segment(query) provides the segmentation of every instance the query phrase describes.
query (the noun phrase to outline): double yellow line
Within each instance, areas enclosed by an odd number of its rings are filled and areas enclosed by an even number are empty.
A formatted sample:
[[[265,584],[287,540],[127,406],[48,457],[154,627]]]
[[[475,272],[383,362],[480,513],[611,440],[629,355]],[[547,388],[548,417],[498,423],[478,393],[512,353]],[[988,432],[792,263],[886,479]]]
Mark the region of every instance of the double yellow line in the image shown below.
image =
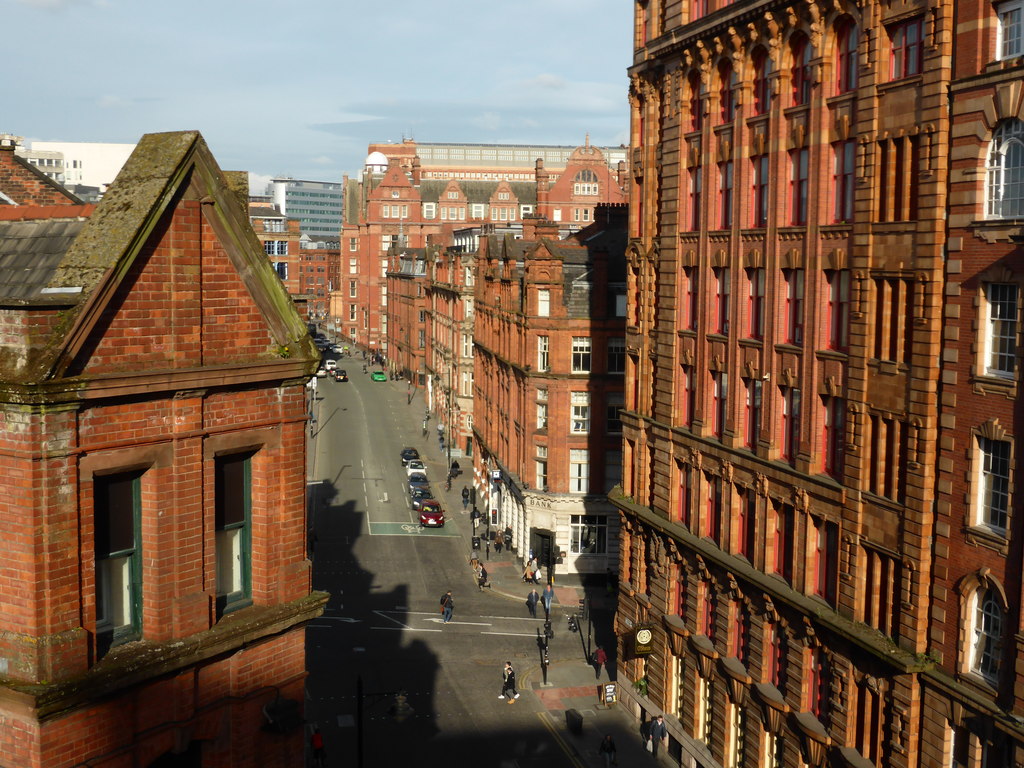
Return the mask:
[[[578,752],[573,745],[567,743],[560,733],[556,730],[554,722],[548,711],[536,713],[538,718],[559,745],[571,763],[576,768],[588,768],[588,764],[582,760],[582,756]]]

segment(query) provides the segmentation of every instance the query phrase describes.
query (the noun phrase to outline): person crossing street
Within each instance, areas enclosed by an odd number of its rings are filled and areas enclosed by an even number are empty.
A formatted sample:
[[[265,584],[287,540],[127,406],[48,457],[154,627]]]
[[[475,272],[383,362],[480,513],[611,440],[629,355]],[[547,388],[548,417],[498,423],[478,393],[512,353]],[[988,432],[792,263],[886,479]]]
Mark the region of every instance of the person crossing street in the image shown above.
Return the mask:
[[[498,699],[508,699],[508,703],[513,703],[515,699],[518,699],[520,695],[516,689],[516,675],[512,665],[511,661],[506,661],[503,671],[503,684],[501,693]]]

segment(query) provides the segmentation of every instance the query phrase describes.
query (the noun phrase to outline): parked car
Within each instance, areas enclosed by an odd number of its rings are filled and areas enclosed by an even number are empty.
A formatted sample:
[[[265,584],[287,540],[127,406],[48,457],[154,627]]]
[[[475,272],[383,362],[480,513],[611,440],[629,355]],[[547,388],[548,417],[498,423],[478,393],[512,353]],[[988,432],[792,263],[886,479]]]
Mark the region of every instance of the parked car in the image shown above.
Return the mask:
[[[421,459],[417,449],[410,447],[406,447],[401,451],[400,455],[403,466],[406,466],[410,460],[416,460]]]
[[[414,490],[421,488],[429,489],[429,481],[426,475],[421,472],[415,472],[408,475],[408,482],[410,493]]]
[[[439,502],[435,500],[426,499],[421,501],[419,509],[419,521],[421,527],[443,527],[445,523],[444,511]]]
[[[426,474],[426,468],[422,461],[418,459],[412,459],[405,464],[407,475],[411,475],[415,472]]]
[[[424,502],[435,500],[429,488],[421,488],[414,490],[411,494],[411,501],[413,510],[418,512]]]
[[[385,373],[381,371],[374,371],[371,375],[371,380],[377,382],[382,382],[387,381],[387,377]]]

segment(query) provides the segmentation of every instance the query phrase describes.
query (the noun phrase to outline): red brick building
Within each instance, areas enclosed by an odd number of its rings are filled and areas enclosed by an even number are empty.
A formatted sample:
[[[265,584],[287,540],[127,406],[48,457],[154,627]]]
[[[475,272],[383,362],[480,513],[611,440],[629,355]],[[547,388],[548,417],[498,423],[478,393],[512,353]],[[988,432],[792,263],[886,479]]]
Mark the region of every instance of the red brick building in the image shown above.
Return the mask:
[[[393,248],[389,255],[391,263],[386,275],[388,296],[387,349],[392,350],[386,360],[389,371],[411,382],[410,397],[413,388],[423,387],[427,381],[427,371],[426,362],[430,343],[428,315],[429,306],[427,295],[428,280],[425,250],[421,248]]]
[[[199,133],[145,135],[101,203],[81,209],[0,145],[0,326],[0,468],[0,515],[5,534],[0,545],[0,764],[34,768],[89,765],[104,768],[154,764],[180,766],[303,766],[302,702],[305,672],[304,623],[321,612],[326,595],[311,593],[304,504],[306,398],[304,384],[319,360],[305,329],[249,224],[243,177],[222,174]]]
[[[946,746],[947,765],[963,767],[1024,765],[1024,651],[1021,632],[1022,546],[1024,527],[1017,472],[1022,463],[1015,439],[1022,426],[1020,341],[1024,256],[1024,131],[1022,7],[1019,3],[971,3],[958,4],[953,22],[957,41],[952,74],[949,208],[939,394],[941,414],[938,447],[933,605],[928,649],[939,665],[923,682],[927,717],[921,739]]]
[[[297,296],[304,294],[300,278],[300,243],[301,233],[299,220],[294,218],[290,219],[272,207],[250,204],[249,215],[252,226],[261,244],[273,267],[290,295]]]
[[[512,545],[523,559],[532,549],[549,579],[559,572],[604,574],[618,559],[618,519],[604,494],[620,482],[623,379],[625,368],[625,205],[598,207],[598,221],[568,240],[557,239],[558,225],[538,218],[526,219],[522,239],[494,236],[482,238],[476,259],[474,303],[474,435],[473,480],[480,509],[490,516],[490,524],[513,529]]]
[[[953,49],[953,4],[799,5],[645,0],[637,1],[632,79],[632,187],[623,487],[613,498],[623,517],[618,630],[623,638],[621,675],[629,705],[641,717],[664,711],[673,754],[682,764],[706,766],[957,766],[938,721],[960,707],[955,698],[927,701],[922,691],[935,679],[933,630],[955,607],[932,599],[933,579],[946,577],[934,558],[947,531],[934,514],[940,428],[940,359],[953,331],[942,313],[945,291],[949,118],[948,99]]]
[[[425,248],[430,236],[441,236],[441,242],[450,243],[453,231],[485,223],[520,226],[524,216],[539,213],[563,222],[567,229],[580,229],[590,221],[596,204],[625,202],[625,163],[612,170],[601,150],[588,144],[566,154],[564,165],[550,169],[540,160],[514,166],[515,148],[500,149],[510,157],[505,166],[497,162],[498,150],[485,144],[445,149],[446,157],[458,150],[462,159],[434,160],[426,177],[414,141],[398,144],[373,144],[360,179],[345,179],[344,224],[342,230],[341,254],[346,306],[337,322],[343,333],[362,345],[387,352],[388,319],[386,279],[389,248]],[[479,157],[487,149],[495,150],[494,166],[467,159],[475,151]]]

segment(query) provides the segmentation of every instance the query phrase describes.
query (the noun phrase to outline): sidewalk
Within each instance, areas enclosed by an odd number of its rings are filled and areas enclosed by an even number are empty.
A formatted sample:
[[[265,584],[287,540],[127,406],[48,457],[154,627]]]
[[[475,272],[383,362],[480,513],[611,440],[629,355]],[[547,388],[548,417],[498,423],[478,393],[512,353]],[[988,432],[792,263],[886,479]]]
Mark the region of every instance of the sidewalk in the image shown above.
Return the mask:
[[[602,704],[603,685],[615,679],[614,648],[606,648],[612,658],[597,678],[593,667],[580,660],[553,660],[548,668],[547,683],[538,664],[520,668],[519,690],[532,693],[539,703],[541,722],[571,757],[576,768],[604,768],[604,758],[597,751],[604,734],[611,734],[616,744],[619,767],[638,766],[675,765],[662,748],[656,762],[646,750],[640,734],[640,722],[630,712],[622,691],[618,691],[619,702],[608,705]],[[485,539],[485,525],[474,532],[470,515],[471,507],[463,508],[461,490],[470,483],[471,460],[459,457],[464,472],[453,480],[450,492],[443,489],[448,456],[440,450],[432,428],[425,441],[418,427],[406,444],[417,447],[427,467],[435,492],[445,509],[447,527],[455,529],[464,543],[466,583],[476,589],[476,579],[469,560],[477,556],[488,572],[489,592],[511,601],[526,614],[525,599],[533,585],[542,593],[544,584],[532,585],[522,581],[524,564],[520,553],[504,550],[497,554]],[[560,574],[556,571],[551,619],[556,632],[566,633],[566,617],[579,609],[581,600],[588,600],[591,612],[607,622],[611,631],[611,615],[616,606],[615,596],[609,595],[603,575]],[[481,548],[475,551],[471,545],[474,534],[481,536]],[[543,617],[543,606],[538,604],[538,615]],[[572,726],[581,723],[579,730]]]

